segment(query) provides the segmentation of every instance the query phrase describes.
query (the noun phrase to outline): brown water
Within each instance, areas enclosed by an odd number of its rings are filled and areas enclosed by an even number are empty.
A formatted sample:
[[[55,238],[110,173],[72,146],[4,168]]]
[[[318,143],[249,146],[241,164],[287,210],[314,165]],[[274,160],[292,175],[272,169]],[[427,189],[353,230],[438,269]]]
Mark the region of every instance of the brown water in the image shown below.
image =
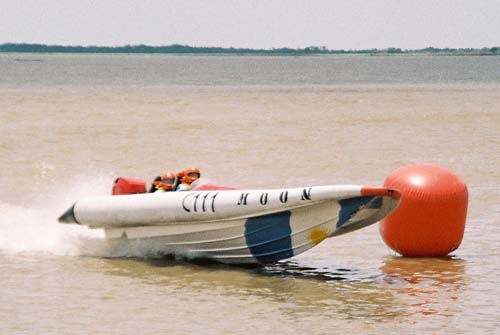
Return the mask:
[[[499,59],[428,57],[406,58],[370,57],[249,58],[187,57],[2,55],[0,65],[0,99],[0,334],[125,334],[148,333],[183,334],[233,334],[237,333],[310,334],[355,333],[378,334],[424,333],[441,334],[494,334],[500,332],[500,287],[496,272],[500,258],[500,90]],[[84,196],[109,193],[115,176],[125,175],[151,179],[163,170],[179,170],[193,164],[200,167],[205,178],[223,185],[258,188],[329,184],[382,184],[386,175],[405,164],[430,162],[453,169],[469,186],[470,201],[464,241],[449,259],[406,259],[397,256],[383,244],[376,225],[329,240],[291,260],[252,269],[151,258],[146,244],[120,249],[108,247],[99,231],[57,224],[56,219],[73,201]],[[315,74],[337,71],[344,81],[330,82]],[[171,72],[169,66],[179,71],[178,80],[162,78]],[[197,71],[203,81],[193,86]],[[436,71],[444,81],[431,77]]]

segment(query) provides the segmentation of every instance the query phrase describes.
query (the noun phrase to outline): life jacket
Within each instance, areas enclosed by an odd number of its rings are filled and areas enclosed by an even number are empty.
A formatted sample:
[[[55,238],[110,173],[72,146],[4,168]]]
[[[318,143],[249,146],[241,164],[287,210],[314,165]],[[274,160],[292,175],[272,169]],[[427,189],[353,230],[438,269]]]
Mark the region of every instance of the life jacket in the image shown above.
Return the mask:
[[[190,191],[191,189],[191,185],[186,183],[181,183],[181,184],[177,186],[176,191]]]

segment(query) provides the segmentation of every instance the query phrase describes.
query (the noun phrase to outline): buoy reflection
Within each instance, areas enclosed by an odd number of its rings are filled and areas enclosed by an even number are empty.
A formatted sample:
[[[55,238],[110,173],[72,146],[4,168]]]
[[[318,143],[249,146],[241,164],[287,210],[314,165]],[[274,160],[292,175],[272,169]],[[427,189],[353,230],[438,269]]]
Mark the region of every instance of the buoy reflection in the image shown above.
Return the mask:
[[[401,308],[406,310],[408,314],[438,314],[444,316],[450,316],[460,309],[460,295],[465,285],[465,278],[466,261],[450,257],[438,258],[419,258],[389,257],[384,260],[380,269],[384,274],[384,282],[393,287],[396,294],[402,302]]]

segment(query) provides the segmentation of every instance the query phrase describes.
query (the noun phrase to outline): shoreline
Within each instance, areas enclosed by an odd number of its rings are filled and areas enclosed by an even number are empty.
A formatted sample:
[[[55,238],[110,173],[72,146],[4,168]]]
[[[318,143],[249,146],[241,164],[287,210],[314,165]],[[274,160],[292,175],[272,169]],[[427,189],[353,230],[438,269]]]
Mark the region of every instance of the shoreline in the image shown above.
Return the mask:
[[[226,53],[163,53],[120,52],[33,52],[17,51],[13,52],[9,51],[0,51],[0,55],[28,55],[59,56],[64,55],[73,56],[77,55],[90,56],[154,56],[193,57],[270,57],[337,57],[341,58],[354,57],[499,57],[500,54],[493,54],[443,53],[436,54],[432,53],[413,53],[391,54],[368,54],[364,53],[326,54],[272,54],[246,53],[242,54]]]
[[[218,57],[222,56],[227,57],[498,57],[500,54],[484,53],[400,53],[396,54],[384,53],[319,53],[302,54],[284,53],[212,53],[200,53],[196,52],[192,53],[173,53],[141,52],[63,52],[57,51],[51,52],[39,51],[4,51],[0,50],[0,55],[99,55],[122,56],[131,56],[135,55],[142,56],[187,56],[185,57],[201,56],[205,57],[209,56]]]
[[[206,56],[210,55],[219,56],[296,56],[327,56],[336,55],[347,56],[351,55],[376,56],[500,56],[500,46],[496,46],[477,48],[440,48],[430,47],[418,49],[406,49],[391,47],[380,49],[376,48],[360,49],[328,49],[323,46],[311,46],[303,48],[294,48],[284,47],[268,49],[241,48],[225,47],[200,47],[176,44],[161,46],[139,45],[109,46],[82,46],[35,44],[31,43],[4,43],[0,45],[0,53],[22,53],[45,54],[124,54],[128,55],[132,54],[153,55],[157,54],[162,55],[201,55]]]

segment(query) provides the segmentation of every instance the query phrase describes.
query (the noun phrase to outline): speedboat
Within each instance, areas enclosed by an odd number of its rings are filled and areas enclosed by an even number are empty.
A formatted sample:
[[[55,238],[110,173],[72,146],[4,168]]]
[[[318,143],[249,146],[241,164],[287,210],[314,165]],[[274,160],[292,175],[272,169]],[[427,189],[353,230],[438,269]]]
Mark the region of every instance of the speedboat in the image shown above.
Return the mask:
[[[113,187],[115,195],[90,197],[77,200],[59,219],[60,223],[84,225],[92,229],[104,229],[106,239],[114,240],[119,239],[150,241],[162,246],[162,254],[184,257],[191,259],[209,259],[224,263],[237,264],[253,264],[273,262],[295,256],[313,247],[327,238],[351,232],[375,223],[389,214],[399,205],[401,196],[399,191],[382,187],[372,187],[356,185],[334,185],[273,189],[239,189],[207,184],[200,185],[189,191],[180,192],[146,193],[145,182],[131,178],[118,178]]]

